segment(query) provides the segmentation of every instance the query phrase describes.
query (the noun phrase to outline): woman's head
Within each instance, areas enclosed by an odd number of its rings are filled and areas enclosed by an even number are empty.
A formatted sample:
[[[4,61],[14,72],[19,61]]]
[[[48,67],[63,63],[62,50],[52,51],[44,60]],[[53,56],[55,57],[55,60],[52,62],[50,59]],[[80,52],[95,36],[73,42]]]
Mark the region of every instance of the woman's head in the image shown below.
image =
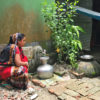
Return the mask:
[[[16,33],[11,36],[10,37],[9,44],[15,44],[19,46],[20,47],[24,46],[26,42],[26,38],[24,34],[22,33]]]

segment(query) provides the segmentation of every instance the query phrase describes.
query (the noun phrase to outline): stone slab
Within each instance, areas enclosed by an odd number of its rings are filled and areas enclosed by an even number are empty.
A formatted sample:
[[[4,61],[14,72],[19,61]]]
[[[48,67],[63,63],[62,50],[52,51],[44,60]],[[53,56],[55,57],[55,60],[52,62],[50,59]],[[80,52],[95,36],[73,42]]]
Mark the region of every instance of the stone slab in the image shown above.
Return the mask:
[[[79,87],[77,91],[76,89],[77,92],[84,96],[88,95],[90,93],[86,92],[88,91],[94,87],[94,85],[87,83],[86,83],[79,85]]]
[[[76,99],[75,98],[68,95],[67,97],[68,98],[64,100],[78,100]]]
[[[99,91],[100,91],[100,87],[95,87],[90,90],[88,92],[89,95],[92,95]]]
[[[91,99],[96,100],[100,100],[100,91],[91,96],[88,97]]]
[[[76,97],[80,96],[80,94],[72,90],[67,89],[64,93],[71,96]]]
[[[92,100],[86,97],[83,97],[77,100]]]
[[[60,85],[55,85],[57,86],[53,86],[49,88],[49,91],[52,91],[53,93],[54,94],[58,96],[59,96],[64,93],[64,92],[66,89],[64,86]]]
[[[66,83],[66,88],[70,89],[71,90],[77,90],[79,88],[79,84],[82,84],[83,82],[76,80],[74,81],[70,81],[67,85]]]
[[[65,94],[61,94],[63,95],[58,96],[58,99],[63,100],[78,100],[73,97]]]
[[[62,95],[58,96],[58,99],[65,100],[66,100],[68,96],[66,96],[68,95],[63,93]]]

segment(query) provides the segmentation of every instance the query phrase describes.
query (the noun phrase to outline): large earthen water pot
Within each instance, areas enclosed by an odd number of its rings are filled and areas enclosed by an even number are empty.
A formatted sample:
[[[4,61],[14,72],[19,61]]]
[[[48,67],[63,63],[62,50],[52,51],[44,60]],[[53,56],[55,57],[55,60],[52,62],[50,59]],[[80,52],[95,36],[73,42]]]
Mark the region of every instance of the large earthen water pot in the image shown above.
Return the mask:
[[[91,77],[100,75],[100,65],[95,59],[94,61],[94,57],[90,55],[84,55],[80,56],[80,62],[79,60],[78,65],[77,72],[80,73],[84,73],[85,76]]]

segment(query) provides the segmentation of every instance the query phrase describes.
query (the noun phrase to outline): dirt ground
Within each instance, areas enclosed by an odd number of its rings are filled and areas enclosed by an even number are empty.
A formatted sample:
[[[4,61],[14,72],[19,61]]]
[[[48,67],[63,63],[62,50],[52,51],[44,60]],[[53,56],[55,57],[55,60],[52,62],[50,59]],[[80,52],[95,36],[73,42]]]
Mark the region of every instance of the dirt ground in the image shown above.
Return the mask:
[[[47,88],[43,88],[34,84],[30,81],[29,82],[29,86],[31,89],[32,90],[26,89],[28,90],[19,90],[14,88],[9,90],[10,89],[8,89],[4,87],[0,86],[0,100],[59,100],[56,96],[50,93],[49,93]],[[99,59],[100,62],[100,55],[99,57],[100,53],[98,50],[98,52],[94,53],[96,52],[92,52],[91,54],[98,59]],[[61,72],[63,70],[64,71],[64,69],[63,69],[62,68],[63,65],[63,68],[67,67],[66,66],[66,64],[61,65],[63,64],[60,65],[56,67],[58,67],[61,66],[61,70],[60,68]],[[71,78],[78,78],[68,72],[65,73],[69,75],[70,75]]]
[[[28,87],[32,89],[36,91],[29,91],[29,89],[25,90],[19,90],[14,88],[10,90],[4,87],[0,87],[0,100],[58,100],[55,95],[52,94],[48,92],[49,91],[45,88],[42,88],[33,84],[32,82],[29,82],[29,86],[31,87]],[[36,97],[32,99],[33,96],[37,96]]]

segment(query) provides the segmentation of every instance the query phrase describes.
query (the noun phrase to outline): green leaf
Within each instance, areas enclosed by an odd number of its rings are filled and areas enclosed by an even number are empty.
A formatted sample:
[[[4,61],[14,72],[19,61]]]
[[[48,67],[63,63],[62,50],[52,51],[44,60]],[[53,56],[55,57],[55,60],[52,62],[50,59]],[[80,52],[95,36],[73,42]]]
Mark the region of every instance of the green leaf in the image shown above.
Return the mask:
[[[76,26],[72,26],[73,29],[76,33],[79,39],[79,34],[78,27]]]
[[[79,26],[76,26],[78,30],[84,33],[86,32]]]
[[[82,45],[80,41],[78,41],[78,45],[81,50],[82,50]]]

